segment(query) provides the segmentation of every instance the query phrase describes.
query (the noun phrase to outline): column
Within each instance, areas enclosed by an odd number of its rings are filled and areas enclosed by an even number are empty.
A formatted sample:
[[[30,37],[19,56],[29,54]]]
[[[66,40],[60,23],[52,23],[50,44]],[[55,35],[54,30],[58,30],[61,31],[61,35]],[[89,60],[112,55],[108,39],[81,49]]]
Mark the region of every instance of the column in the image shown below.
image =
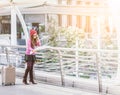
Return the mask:
[[[78,15],[76,17],[76,23],[78,24],[76,24],[78,28],[81,28],[82,26],[82,16]]]
[[[72,16],[71,15],[67,15],[67,26],[72,26]]]
[[[112,34],[113,26],[112,17],[110,15],[108,18],[108,23],[109,25],[108,26],[110,30],[110,32],[109,30],[110,34]]]
[[[16,14],[14,9],[12,5],[11,7],[11,45],[17,45],[17,29],[16,26],[17,28],[16,21]]]
[[[81,25],[83,30],[85,30],[85,25],[86,23],[85,24],[86,20],[86,16],[82,16],[82,25]],[[87,31],[85,31],[85,32],[86,32]]]
[[[62,2],[62,0],[58,0],[58,4],[61,4]]]
[[[62,15],[60,14],[58,14],[58,26],[62,26]]]
[[[72,26],[76,27],[76,16],[73,15],[72,18]]]
[[[47,24],[47,18],[48,14],[45,14],[45,32],[49,31],[48,30],[48,24],[47,26],[48,22]]]
[[[67,15],[62,15],[62,27],[66,27],[67,25]]]
[[[72,26],[76,27],[77,23],[77,20],[75,15],[72,15]],[[72,5],[76,5],[76,0],[72,0],[72,4],[71,2]]]
[[[91,23],[90,16],[86,16],[86,24],[85,31],[87,32],[91,32],[90,21]]]

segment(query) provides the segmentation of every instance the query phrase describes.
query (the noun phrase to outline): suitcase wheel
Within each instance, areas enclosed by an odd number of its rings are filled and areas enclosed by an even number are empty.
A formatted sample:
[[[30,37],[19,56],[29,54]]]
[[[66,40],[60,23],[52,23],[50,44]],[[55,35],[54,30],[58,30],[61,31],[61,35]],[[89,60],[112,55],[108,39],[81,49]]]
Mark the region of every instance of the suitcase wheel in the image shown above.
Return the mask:
[[[3,86],[15,85],[15,83],[11,83],[7,84],[2,83],[2,87]]]
[[[2,83],[2,86],[4,86],[4,83]]]

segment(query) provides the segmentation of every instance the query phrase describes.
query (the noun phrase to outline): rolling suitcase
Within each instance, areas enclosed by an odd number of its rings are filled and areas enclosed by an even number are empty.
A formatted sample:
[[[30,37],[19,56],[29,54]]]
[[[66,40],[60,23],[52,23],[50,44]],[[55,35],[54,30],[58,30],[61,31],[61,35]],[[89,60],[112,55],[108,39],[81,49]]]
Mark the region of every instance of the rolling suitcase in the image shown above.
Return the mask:
[[[4,86],[9,85],[15,85],[15,75],[16,77],[15,71],[15,67],[10,64],[8,56],[8,50],[6,50],[6,57],[8,64],[7,66],[3,66],[1,70],[1,71],[2,85],[6,85]]]
[[[15,67],[14,67],[10,65],[8,66],[2,67],[1,71],[2,79],[2,85],[6,85],[4,86],[9,85],[15,85]]]

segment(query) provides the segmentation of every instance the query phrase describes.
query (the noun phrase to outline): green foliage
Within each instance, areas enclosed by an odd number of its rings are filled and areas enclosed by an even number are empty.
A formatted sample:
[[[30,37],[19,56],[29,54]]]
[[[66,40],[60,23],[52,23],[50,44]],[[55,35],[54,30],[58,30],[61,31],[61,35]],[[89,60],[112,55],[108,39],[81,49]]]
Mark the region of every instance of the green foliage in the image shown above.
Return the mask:
[[[56,29],[56,25],[55,27],[56,23],[56,22],[52,17],[48,19],[49,26],[48,27],[49,38],[49,42],[51,46],[57,46],[57,41],[56,41],[58,33]]]
[[[45,25],[40,25],[39,28],[40,32],[45,32]]]
[[[64,36],[66,40],[66,47],[71,47],[75,45],[76,41],[77,40],[79,40],[84,39],[85,35],[83,31],[80,29],[76,27],[65,27],[67,28],[62,28],[58,31],[60,31],[60,33],[64,34],[61,36]],[[77,37],[78,39],[76,39]]]

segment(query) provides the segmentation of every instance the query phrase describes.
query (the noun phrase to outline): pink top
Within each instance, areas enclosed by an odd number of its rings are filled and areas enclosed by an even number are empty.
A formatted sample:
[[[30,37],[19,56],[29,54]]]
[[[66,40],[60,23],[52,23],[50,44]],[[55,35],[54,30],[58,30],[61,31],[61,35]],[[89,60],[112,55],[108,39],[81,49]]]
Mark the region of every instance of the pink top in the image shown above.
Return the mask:
[[[26,53],[24,54],[28,55],[35,55],[35,53],[30,54],[32,53],[30,52],[35,49],[31,47],[31,42],[30,38],[27,42],[27,44]],[[39,40],[36,45],[36,46],[40,46],[41,45],[40,40]]]

